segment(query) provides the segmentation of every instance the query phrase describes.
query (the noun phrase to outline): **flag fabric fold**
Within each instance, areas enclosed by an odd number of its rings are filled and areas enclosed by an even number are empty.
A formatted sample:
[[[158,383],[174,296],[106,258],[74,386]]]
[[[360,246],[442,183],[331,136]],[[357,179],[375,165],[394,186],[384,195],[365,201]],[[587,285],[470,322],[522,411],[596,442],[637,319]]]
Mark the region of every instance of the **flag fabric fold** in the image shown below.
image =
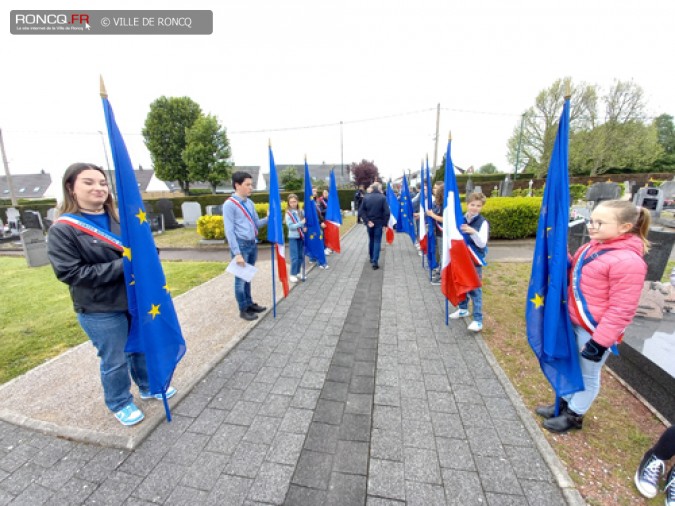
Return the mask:
[[[324,236],[325,246],[335,252],[340,254],[340,227],[342,223],[342,214],[340,208],[339,198],[334,171],[331,169],[330,176],[328,203],[324,222],[326,226],[324,230]]]
[[[400,208],[401,210],[399,218],[399,231],[408,234],[414,244],[416,243],[417,239],[415,228],[412,202],[410,194],[408,181],[404,174],[403,178],[400,199]]]
[[[387,187],[386,196],[390,211],[389,219],[386,228],[386,241],[388,244],[392,244],[394,240],[396,227],[398,221],[399,211],[399,202],[390,184]]]
[[[448,140],[446,155],[445,176],[444,186],[445,190],[444,197],[443,226],[443,247],[441,279],[441,290],[448,300],[455,306],[465,299],[468,292],[481,286],[481,282],[476,271],[469,248],[460,230],[461,225],[464,221],[454,169],[451,157],[451,140]]]
[[[289,290],[289,283],[285,253],[285,246],[283,232],[283,221],[281,207],[281,202],[278,178],[271,145],[269,151],[270,178],[267,238],[273,247],[273,251],[277,254],[272,254],[273,288],[274,286],[274,275],[275,265],[282,286],[284,297],[288,296]],[[276,297],[273,295],[273,303],[276,307]]]
[[[307,230],[304,235],[305,252],[317,260],[319,265],[324,265],[326,262],[325,254],[324,237],[313,196],[311,181],[308,165],[305,159],[304,203],[305,223]]]
[[[419,175],[421,182],[420,188],[419,205],[419,246],[424,255],[428,255],[428,237],[426,223],[426,212],[427,208],[426,199],[426,192],[425,188],[426,184],[424,174],[425,174],[423,164]]]
[[[568,248],[567,244],[570,201],[568,163],[570,100],[566,97],[549,166],[539,219],[529,287],[526,304],[526,322],[528,341],[533,351],[539,360],[542,371],[559,397],[573,393],[584,389],[575,335],[568,312]]]
[[[162,394],[167,417],[170,422],[171,417],[166,397],[166,393],[177,365],[186,352],[186,346],[157,251],[126,145],[117,125],[112,108],[107,98],[102,99],[115,172],[123,248],[124,270],[128,301],[128,308],[131,318],[129,335],[125,351],[145,353],[151,394]]]

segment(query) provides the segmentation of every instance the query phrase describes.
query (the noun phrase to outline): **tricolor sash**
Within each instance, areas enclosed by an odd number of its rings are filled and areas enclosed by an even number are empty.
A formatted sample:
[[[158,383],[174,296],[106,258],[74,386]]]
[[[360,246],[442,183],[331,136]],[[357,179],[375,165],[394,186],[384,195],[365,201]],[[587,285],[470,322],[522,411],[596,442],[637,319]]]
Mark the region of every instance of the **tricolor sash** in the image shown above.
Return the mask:
[[[290,217],[291,221],[295,224],[299,223],[298,219],[295,216],[291,211],[292,210],[287,210],[287,215]],[[297,230],[299,232],[300,238],[304,239],[304,234],[302,230],[302,227],[298,227]]]
[[[258,228],[253,217],[250,212],[238,199],[234,197],[230,197],[227,201],[232,201],[244,214],[246,218],[250,221],[254,229],[255,235],[257,238],[258,232]]]
[[[73,227],[108,244],[117,250],[122,252],[124,248],[120,237],[99,227],[94,223],[81,216],[67,213],[60,216],[56,221],[56,223],[64,223]]]
[[[580,289],[581,271],[584,266],[596,259],[600,256],[613,250],[614,248],[601,250],[586,258],[586,254],[591,246],[589,243],[582,252],[573,268],[571,275],[571,280],[573,299],[571,308],[583,328],[592,336],[597,327],[597,322],[588,308],[587,302]],[[618,355],[618,350],[614,344],[611,348],[613,353]],[[623,338],[623,332],[617,341],[621,342]]]

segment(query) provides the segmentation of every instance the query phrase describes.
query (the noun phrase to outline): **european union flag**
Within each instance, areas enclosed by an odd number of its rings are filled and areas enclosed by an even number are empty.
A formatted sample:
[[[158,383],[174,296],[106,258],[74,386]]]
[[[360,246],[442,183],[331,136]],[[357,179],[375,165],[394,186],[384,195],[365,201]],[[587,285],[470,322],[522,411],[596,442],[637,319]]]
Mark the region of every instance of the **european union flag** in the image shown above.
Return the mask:
[[[407,179],[404,174],[402,184],[402,188],[400,198],[401,207],[400,218],[400,223],[401,225],[400,232],[407,233],[410,237],[414,245],[417,239],[414,222],[413,212],[413,208]]]
[[[276,167],[271,146],[269,146],[270,181],[269,196],[269,205],[268,220],[267,239],[272,245],[272,264],[273,296],[273,313],[276,318],[276,285],[274,276],[275,264],[281,284],[285,298],[289,292],[289,283],[286,266],[285,253],[285,247],[282,222],[281,203],[279,184]]]
[[[185,353],[186,346],[157,251],[125,143],[116,123],[112,109],[106,94],[102,91],[102,100],[115,171],[122,236],[125,278],[127,287],[128,309],[131,316],[131,327],[125,351],[145,353],[151,393],[163,395],[167,419],[172,420],[165,395],[177,365]]]
[[[438,262],[436,258],[436,238],[437,230],[436,221],[425,215],[424,218],[427,224],[428,245],[427,252],[427,259],[430,271],[438,267]],[[426,186],[427,190],[426,195],[426,209],[433,210],[433,196],[430,172],[427,158],[426,173],[426,178],[423,182]]]
[[[326,263],[324,247],[323,233],[318,216],[315,202],[312,196],[312,188],[308,165],[305,159],[304,205],[305,221],[305,226],[307,230],[304,235],[305,251],[312,257],[316,259],[320,266]]]
[[[585,389],[580,369],[577,345],[568,310],[568,253],[567,244],[570,196],[569,192],[568,159],[570,100],[566,98],[560,119],[557,135],[551,157],[538,225],[531,275],[526,304],[526,321],[528,341],[539,361],[542,371],[559,397]]]

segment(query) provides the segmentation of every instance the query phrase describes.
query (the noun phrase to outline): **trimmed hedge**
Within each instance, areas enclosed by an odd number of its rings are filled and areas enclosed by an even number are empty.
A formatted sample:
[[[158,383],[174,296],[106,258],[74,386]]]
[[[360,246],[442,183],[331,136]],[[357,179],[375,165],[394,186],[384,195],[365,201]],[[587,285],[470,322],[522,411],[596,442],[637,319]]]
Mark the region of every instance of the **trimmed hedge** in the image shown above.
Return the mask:
[[[490,225],[490,239],[519,239],[536,236],[539,214],[542,201],[541,197],[495,197],[488,198],[482,212],[483,216],[487,219]]]

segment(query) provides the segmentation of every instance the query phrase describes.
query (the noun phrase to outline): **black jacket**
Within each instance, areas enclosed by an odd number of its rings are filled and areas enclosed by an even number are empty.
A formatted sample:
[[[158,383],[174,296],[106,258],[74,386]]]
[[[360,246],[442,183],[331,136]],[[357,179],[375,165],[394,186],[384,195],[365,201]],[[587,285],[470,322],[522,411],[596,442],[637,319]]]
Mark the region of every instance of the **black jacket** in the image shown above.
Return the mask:
[[[54,271],[59,280],[69,285],[75,312],[107,312],[126,311],[128,307],[124,276],[123,259],[120,252],[108,244],[65,223],[56,223],[49,229],[48,242],[48,255]],[[120,225],[111,217],[111,230],[113,234],[120,235]]]
[[[365,195],[359,209],[359,217],[366,225],[370,220],[377,226],[386,226],[389,220],[390,214],[390,210],[385,195],[378,191],[373,191]]]

